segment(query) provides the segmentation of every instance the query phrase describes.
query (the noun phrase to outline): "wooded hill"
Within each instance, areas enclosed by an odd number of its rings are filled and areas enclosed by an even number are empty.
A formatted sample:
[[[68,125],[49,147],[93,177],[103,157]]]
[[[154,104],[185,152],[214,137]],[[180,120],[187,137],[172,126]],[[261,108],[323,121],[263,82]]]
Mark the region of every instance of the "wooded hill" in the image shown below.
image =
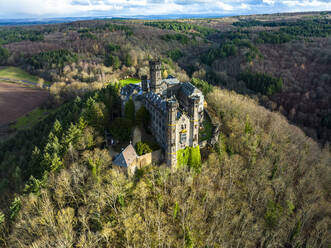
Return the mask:
[[[173,172],[164,165],[147,167],[137,171],[134,177],[130,178],[122,171],[113,166],[109,151],[103,147],[103,138],[99,130],[106,128],[106,117],[118,108],[116,104],[116,89],[108,87],[67,104],[32,130],[23,132],[1,146],[1,180],[2,186],[1,203],[7,202],[0,213],[0,243],[2,247],[131,247],[288,247],[328,247],[330,240],[330,168],[331,158],[329,148],[323,149],[298,128],[287,123],[284,117],[277,113],[273,113],[260,106],[254,100],[229,91],[215,88],[206,96],[210,111],[221,126],[220,143],[203,151],[203,160],[200,169],[183,166]],[[10,183],[4,183],[11,176]]]
[[[168,21],[109,20],[73,22],[75,23],[0,29],[7,38],[1,38],[0,63],[19,66],[52,82],[50,91],[53,96],[46,105],[53,109],[47,117],[30,129],[19,131],[14,138],[0,144],[0,247],[9,247],[233,247],[328,247],[331,239],[330,234],[330,147],[320,145],[330,139],[330,62],[330,14],[320,13],[269,15],[214,19],[203,19]],[[125,133],[129,137],[133,124],[146,125],[145,118],[120,118],[119,86],[118,79],[148,74],[148,60],[159,57],[163,63],[163,77],[173,74],[183,81],[191,81],[204,92],[213,121],[220,123],[219,144],[201,151],[202,163],[194,168],[183,166],[173,172],[164,165],[150,166],[140,170],[131,178],[124,172],[115,168],[104,139],[104,131]],[[289,124],[285,117],[302,128]],[[319,142],[307,137],[301,129]],[[275,112],[266,110],[262,104]]]

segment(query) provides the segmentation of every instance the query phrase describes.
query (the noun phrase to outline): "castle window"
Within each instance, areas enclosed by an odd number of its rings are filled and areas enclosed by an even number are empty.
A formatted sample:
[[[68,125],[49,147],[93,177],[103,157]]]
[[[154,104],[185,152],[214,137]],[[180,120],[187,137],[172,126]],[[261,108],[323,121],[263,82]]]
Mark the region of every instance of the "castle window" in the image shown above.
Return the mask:
[[[181,144],[185,144],[187,139],[187,137],[186,133],[181,133],[180,136],[180,142]]]

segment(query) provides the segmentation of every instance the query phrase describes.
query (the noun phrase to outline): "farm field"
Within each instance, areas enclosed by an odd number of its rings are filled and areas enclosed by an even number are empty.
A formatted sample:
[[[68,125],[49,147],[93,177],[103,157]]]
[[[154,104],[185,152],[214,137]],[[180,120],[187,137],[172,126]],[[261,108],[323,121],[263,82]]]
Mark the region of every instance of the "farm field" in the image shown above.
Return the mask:
[[[4,82],[0,81],[0,125],[8,124],[14,121],[33,110],[41,105],[47,98],[49,93],[46,91],[24,86],[19,84],[11,83]]]

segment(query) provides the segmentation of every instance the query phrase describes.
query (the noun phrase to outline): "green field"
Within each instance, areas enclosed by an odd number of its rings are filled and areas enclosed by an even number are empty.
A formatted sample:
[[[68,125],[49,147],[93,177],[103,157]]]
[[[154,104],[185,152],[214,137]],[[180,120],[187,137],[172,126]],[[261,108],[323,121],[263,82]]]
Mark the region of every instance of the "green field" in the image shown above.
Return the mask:
[[[6,78],[20,80],[24,80],[29,81],[35,83],[37,83],[39,78],[28,73],[20,68],[16,67],[1,67],[0,70],[0,78]],[[45,81],[44,84],[49,85],[49,82]]]
[[[14,127],[19,130],[21,129],[25,129],[33,126],[46,117],[49,111],[40,109],[41,108],[36,108],[24,116],[18,119],[15,124]]]
[[[122,87],[128,84],[136,84],[140,82],[141,82],[141,80],[136,78],[127,78],[129,79],[124,79],[119,81],[119,82],[121,86]]]

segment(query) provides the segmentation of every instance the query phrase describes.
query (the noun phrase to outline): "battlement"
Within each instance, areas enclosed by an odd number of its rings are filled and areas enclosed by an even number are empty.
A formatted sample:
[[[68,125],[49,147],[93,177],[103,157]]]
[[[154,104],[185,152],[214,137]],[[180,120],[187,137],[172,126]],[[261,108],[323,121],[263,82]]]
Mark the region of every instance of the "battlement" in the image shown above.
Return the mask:
[[[150,68],[150,70],[161,70],[162,66],[162,65],[161,61],[157,60],[153,60],[155,61],[151,61],[149,62]]]

